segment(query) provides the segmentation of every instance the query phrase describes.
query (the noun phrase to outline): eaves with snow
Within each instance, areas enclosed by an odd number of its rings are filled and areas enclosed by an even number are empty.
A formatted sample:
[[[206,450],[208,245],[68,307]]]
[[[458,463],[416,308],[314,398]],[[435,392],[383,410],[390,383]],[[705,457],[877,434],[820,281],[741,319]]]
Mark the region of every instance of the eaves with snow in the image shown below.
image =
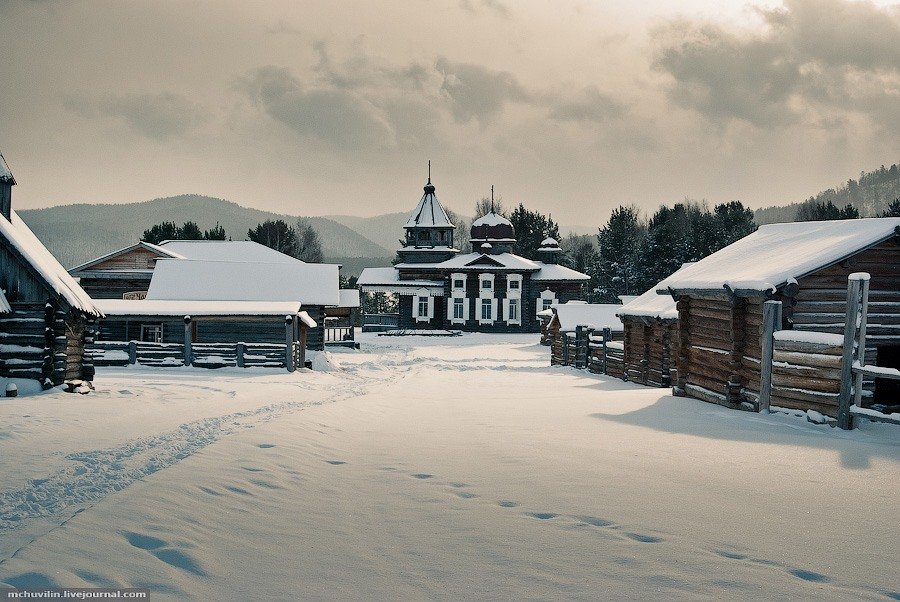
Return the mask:
[[[720,293],[726,290],[763,293],[775,291],[792,280],[801,278],[813,272],[837,263],[859,252],[891,238],[900,232],[900,218],[866,218],[866,219],[784,223],[763,225],[755,232],[695,263],[681,270],[665,281],[667,286],[656,289],[659,293],[712,292]]]

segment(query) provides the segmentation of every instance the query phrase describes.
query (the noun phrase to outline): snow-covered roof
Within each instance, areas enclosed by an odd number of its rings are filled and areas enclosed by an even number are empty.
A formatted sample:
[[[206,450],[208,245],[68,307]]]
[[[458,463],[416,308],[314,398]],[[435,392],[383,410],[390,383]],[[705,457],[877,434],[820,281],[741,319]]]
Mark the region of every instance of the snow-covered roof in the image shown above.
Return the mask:
[[[13,176],[4,158],[0,152],[0,181],[9,183],[16,184]]]
[[[217,316],[284,316],[297,314],[300,310],[301,304],[295,301],[227,301],[205,300],[139,300],[99,299],[94,302],[108,316]]]
[[[332,264],[305,263],[293,260],[281,263],[162,259],[157,262],[147,295],[147,299],[174,300],[264,301],[297,301],[305,305],[337,306],[340,302],[338,265]]]
[[[420,264],[416,263],[410,264],[397,264],[399,268],[435,267],[442,269],[462,269],[469,268],[482,270],[503,269],[511,269],[533,271],[538,270],[543,264],[529,260],[523,257],[510,253],[488,254],[476,252],[456,256],[443,262],[435,264]],[[487,259],[480,262],[483,258]]]
[[[429,180],[428,184],[424,188],[425,192],[404,227],[406,228],[425,227],[447,227],[452,228],[456,227],[452,223],[441,205],[434,192],[435,189]]]
[[[362,289],[368,292],[384,292],[406,294],[413,294],[420,289],[424,289],[435,295],[443,294],[443,282],[432,280],[418,280],[400,279],[400,272],[393,267],[373,267],[363,269],[357,282]]]
[[[869,218],[865,219],[786,223],[763,225],[758,230],[723,249],[677,272],[667,284],[675,291],[696,290],[711,291],[723,290],[726,285],[734,290],[763,291],[774,290],[793,279],[797,279],[819,269],[833,264],[859,251],[879,243],[893,236],[900,226],[900,218]]]
[[[340,297],[339,307],[346,308],[355,308],[360,306],[360,293],[358,289],[339,289],[339,299]]]
[[[70,273],[75,273],[86,269],[112,258],[126,253],[138,248],[143,248],[157,254],[162,257],[184,259],[185,257],[176,252],[172,249],[166,249],[157,245],[143,241],[140,241],[127,247],[116,250],[100,257],[96,258],[69,270]],[[131,270],[122,270],[125,271],[133,271]]]
[[[14,210],[11,214],[11,222],[0,216],[0,232],[37,272],[49,287],[58,294],[73,308],[98,317],[103,313],[96,307],[92,300],[39,240],[21,219]]]
[[[532,279],[536,281],[552,281],[575,280],[585,281],[591,279],[588,275],[562,265],[554,264],[545,264],[537,262],[541,269],[533,275]]]
[[[565,304],[555,304],[551,307],[555,313],[554,319],[558,320],[561,331],[573,331],[579,325],[589,327],[598,330],[608,327],[615,332],[620,332],[624,330],[623,322],[616,314],[623,306],[615,304],[563,303]]]
[[[557,241],[551,237],[547,237],[549,238],[546,238],[541,242],[540,247],[558,247],[559,245],[558,241]]]
[[[676,308],[676,303],[668,292],[661,294],[656,291],[661,290],[667,291],[671,282],[679,277],[680,273],[695,263],[691,262],[684,264],[674,273],[641,295],[632,299],[628,302],[624,302],[624,295],[622,296],[624,304],[617,315],[622,316],[657,318],[661,320],[678,320],[678,312]]]
[[[511,226],[511,222],[503,216],[492,211],[477,219],[472,223],[472,227],[483,226],[496,226],[505,224]]]
[[[186,259],[195,260],[280,263],[303,262],[266,246],[252,241],[214,241],[200,240],[196,241],[178,240],[162,241],[159,246],[167,250],[178,254]]]
[[[2,289],[0,289],[0,314],[11,313],[11,307],[8,302]]]
[[[662,320],[671,320],[679,318],[675,300],[668,294],[660,294],[656,292],[656,288],[652,288],[628,303],[619,307],[618,315],[621,317],[643,317],[656,318]]]

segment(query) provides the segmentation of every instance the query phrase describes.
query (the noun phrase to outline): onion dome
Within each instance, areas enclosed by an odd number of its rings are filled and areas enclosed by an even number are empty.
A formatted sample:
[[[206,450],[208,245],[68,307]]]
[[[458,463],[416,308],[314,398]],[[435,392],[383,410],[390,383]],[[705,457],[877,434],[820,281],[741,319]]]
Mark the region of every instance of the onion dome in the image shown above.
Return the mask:
[[[540,245],[540,248],[545,249],[543,248],[551,249],[559,247],[559,243],[554,238],[548,237],[543,240]]]
[[[508,219],[492,211],[473,222],[470,235],[472,241],[500,241],[515,242],[515,237],[514,228]]]

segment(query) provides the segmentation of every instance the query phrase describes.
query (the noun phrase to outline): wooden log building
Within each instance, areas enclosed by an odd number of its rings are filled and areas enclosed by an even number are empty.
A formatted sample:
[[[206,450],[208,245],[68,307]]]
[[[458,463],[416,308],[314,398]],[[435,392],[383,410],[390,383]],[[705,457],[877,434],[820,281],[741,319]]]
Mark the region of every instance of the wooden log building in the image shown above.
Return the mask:
[[[317,325],[309,330],[307,344],[310,350],[323,350],[329,334],[326,330],[326,311],[339,318],[350,319],[359,306],[358,294],[339,290],[339,265],[304,262],[252,241],[191,241],[172,240],[155,245],[141,241],[73,268],[70,272],[94,299],[228,302],[232,301],[298,303]],[[100,338],[107,341],[132,340],[147,342],[181,341],[182,330],[136,306],[134,314],[111,316],[100,323]],[[280,327],[269,327],[253,319],[252,315],[205,325],[206,333],[198,333],[198,337],[219,336],[222,343],[241,342],[277,343],[284,342]],[[342,336],[353,333],[345,328]]]
[[[85,355],[85,344],[91,342],[97,319],[103,315],[89,297],[44,246],[12,209],[12,188],[16,183],[4,159],[0,155],[0,377],[38,380],[46,388],[68,381],[93,379],[94,371],[89,355]]]
[[[870,302],[866,346],[873,365],[900,368],[900,218],[875,218],[843,221],[809,222],[764,225],[756,232],[671,276],[657,292],[671,294],[677,301],[679,324],[677,393],[736,408],[755,409],[758,403],[761,375],[763,304],[768,299],[782,301],[782,330],[840,334],[844,329],[848,275],[855,272],[871,273]],[[813,409],[834,417],[837,412],[837,395],[820,394],[799,375],[788,382],[782,377],[772,389],[773,404],[802,409]],[[866,384],[877,402],[883,398],[897,398],[896,384],[875,380]],[[785,340],[775,351],[790,352],[785,346],[798,343]]]
[[[640,384],[659,387],[670,387],[676,380],[677,375],[678,323],[678,312],[675,301],[668,295],[659,295],[654,288],[622,306],[618,313],[624,328],[624,375],[627,380]]]

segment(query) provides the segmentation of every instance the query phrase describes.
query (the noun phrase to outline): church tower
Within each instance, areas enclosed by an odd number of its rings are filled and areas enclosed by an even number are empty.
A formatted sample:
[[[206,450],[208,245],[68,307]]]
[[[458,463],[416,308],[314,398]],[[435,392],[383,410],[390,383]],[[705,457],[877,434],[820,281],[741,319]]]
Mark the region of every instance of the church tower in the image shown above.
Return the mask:
[[[445,261],[459,253],[454,247],[454,225],[441,205],[435,193],[435,187],[431,181],[429,160],[429,174],[427,183],[424,187],[424,194],[413,212],[404,226],[405,234],[404,246],[398,252],[399,263],[436,263]]]

